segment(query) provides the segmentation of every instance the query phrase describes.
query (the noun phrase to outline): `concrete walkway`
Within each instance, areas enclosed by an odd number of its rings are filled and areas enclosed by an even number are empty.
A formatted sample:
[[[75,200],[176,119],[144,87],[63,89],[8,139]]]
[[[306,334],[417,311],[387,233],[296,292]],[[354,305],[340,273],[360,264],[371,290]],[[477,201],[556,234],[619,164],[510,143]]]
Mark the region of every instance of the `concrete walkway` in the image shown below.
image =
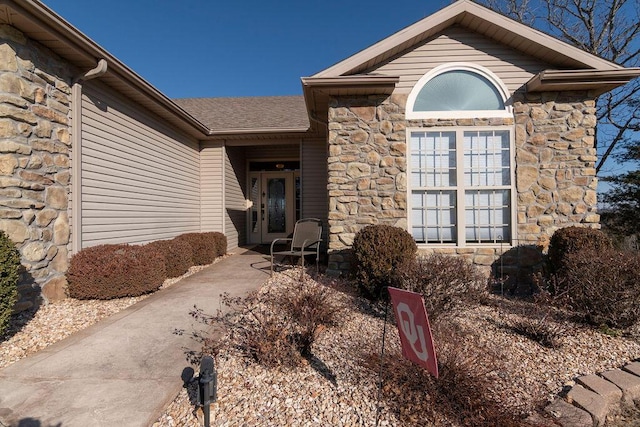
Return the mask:
[[[185,348],[197,350],[197,343],[190,338],[190,331],[200,330],[204,327],[192,319],[188,312],[196,305],[212,315],[219,306],[219,296],[223,291],[237,297],[259,287],[269,276],[269,265],[260,254],[239,248],[233,255],[163,290],[111,317],[81,331],[37,353],[0,370],[0,426],[40,427],[149,426],[159,417],[164,409],[176,396],[183,384],[181,377],[183,369],[189,366],[184,353]],[[183,329],[186,334],[176,335],[175,329]]]

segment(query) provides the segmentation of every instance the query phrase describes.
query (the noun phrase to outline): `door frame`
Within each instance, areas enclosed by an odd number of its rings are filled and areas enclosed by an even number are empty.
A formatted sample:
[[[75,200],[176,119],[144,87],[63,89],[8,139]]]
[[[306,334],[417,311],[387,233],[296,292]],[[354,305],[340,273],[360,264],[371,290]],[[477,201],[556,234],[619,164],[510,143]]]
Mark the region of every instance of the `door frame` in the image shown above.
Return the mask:
[[[268,244],[276,238],[284,238],[290,236],[293,232],[296,219],[296,178],[300,176],[300,170],[293,171],[252,171],[248,173],[249,202],[247,226],[247,239],[249,244]],[[268,179],[285,177],[286,207],[285,219],[286,225],[286,231],[283,233],[268,233],[267,228],[268,221],[267,196],[266,187]],[[253,189],[254,179],[256,180],[257,189]],[[255,190],[257,195],[252,194]]]

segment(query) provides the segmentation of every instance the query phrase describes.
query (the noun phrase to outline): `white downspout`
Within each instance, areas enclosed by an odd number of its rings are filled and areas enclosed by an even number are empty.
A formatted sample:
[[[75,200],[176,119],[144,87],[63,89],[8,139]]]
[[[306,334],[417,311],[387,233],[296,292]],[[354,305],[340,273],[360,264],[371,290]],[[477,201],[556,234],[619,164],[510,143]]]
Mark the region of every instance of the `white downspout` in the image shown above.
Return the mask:
[[[81,190],[82,180],[82,103],[82,85],[85,81],[102,76],[106,73],[108,67],[106,59],[100,59],[96,67],[75,78],[72,87],[72,105],[71,118],[72,140],[72,185],[73,197],[71,210],[72,216],[72,254],[76,253],[82,249],[82,232],[81,228],[82,208]]]

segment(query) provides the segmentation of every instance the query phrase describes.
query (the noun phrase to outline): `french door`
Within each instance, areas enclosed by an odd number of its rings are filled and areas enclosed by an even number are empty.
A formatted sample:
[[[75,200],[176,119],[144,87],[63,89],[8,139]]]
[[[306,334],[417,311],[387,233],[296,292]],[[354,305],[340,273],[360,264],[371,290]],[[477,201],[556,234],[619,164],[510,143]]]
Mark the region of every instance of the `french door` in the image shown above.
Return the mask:
[[[296,218],[296,186],[297,182],[295,172],[250,172],[250,179],[251,202],[249,226],[250,226],[249,235],[250,243],[269,243],[274,239],[289,236],[293,231]]]

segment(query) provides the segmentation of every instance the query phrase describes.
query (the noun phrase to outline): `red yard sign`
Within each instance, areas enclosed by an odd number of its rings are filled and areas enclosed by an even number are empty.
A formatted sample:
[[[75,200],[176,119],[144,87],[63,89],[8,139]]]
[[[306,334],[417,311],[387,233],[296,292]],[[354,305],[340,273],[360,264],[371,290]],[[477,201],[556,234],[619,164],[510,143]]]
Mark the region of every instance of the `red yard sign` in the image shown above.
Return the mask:
[[[435,349],[433,343],[430,327],[422,295],[415,293],[391,287],[388,288],[391,299],[395,315],[402,346],[402,352],[404,357],[425,368],[438,379],[438,370]]]

